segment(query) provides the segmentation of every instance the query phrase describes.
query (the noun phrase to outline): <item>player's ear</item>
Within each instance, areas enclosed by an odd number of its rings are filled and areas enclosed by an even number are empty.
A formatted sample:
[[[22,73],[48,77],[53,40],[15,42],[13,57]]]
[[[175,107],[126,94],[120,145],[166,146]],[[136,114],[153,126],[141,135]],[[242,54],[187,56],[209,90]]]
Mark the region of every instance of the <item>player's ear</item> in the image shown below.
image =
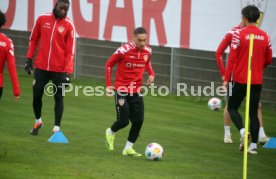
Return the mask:
[[[246,17],[242,16],[242,22],[241,22],[243,27],[247,26],[246,25]]]

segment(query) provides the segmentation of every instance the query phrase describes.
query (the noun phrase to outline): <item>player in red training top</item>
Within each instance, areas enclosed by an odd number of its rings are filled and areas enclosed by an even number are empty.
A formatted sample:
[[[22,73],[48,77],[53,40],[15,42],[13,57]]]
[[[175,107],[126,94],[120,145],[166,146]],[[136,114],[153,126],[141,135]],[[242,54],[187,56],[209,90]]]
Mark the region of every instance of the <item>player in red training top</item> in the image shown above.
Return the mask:
[[[14,51],[14,46],[12,40],[2,33],[0,33],[0,98],[1,100],[3,89],[3,72],[5,64],[5,62],[7,62],[8,68],[13,88],[13,94],[15,97],[15,99],[18,99],[20,96],[20,89],[17,74],[15,62]],[[6,21],[5,14],[0,11],[0,28],[4,25]]]
[[[42,98],[46,84],[52,79],[54,92],[55,105],[54,109],[55,113],[55,125],[52,132],[57,132],[59,131],[64,108],[62,91],[69,82],[69,75],[73,73],[75,45],[75,29],[71,20],[67,17],[67,14],[70,4],[69,0],[58,0],[54,8],[52,13],[49,13],[39,16],[31,33],[27,55],[27,60],[25,65],[25,69],[29,75],[33,73],[32,60],[36,47],[38,49],[34,63],[35,69],[34,73],[33,92],[33,108],[35,115],[35,123],[33,128],[30,133],[32,135],[37,135],[40,128],[43,124],[41,117],[42,103]]]
[[[133,145],[136,141],[138,137],[143,123],[144,117],[144,107],[143,98],[140,94],[141,90],[139,89],[142,85],[143,74],[145,70],[149,73],[149,77],[146,84],[148,85],[152,83],[155,75],[150,62],[151,56],[151,48],[146,45],[147,37],[147,32],[143,27],[139,27],[134,30],[134,39],[133,41],[123,45],[110,57],[106,64],[106,80],[107,92],[110,93],[115,89],[115,103],[116,107],[117,119],[110,128],[106,129],[106,138],[107,146],[109,150],[114,150],[114,145],[115,133],[129,124],[129,120],[131,121],[132,125],[130,129],[128,139],[126,143],[125,147],[123,151],[123,155],[128,155],[137,157],[142,156],[141,154],[136,152],[133,148]],[[115,83],[113,88],[112,81],[112,69],[115,64],[117,64],[117,69]]]
[[[272,63],[272,49],[270,40],[268,34],[257,27],[256,23],[260,15],[259,9],[254,6],[250,5],[242,9],[242,22],[245,27],[241,29],[234,32],[231,44],[229,57],[223,85],[226,86],[230,79],[231,72],[233,76],[233,80],[234,84],[232,90],[232,96],[229,96],[228,105],[228,109],[231,119],[239,131],[241,136],[240,150],[243,151],[244,147],[243,138],[244,140],[244,131],[245,131],[241,116],[238,111],[239,106],[240,107],[241,103],[246,95],[247,81],[248,64],[249,44],[250,34],[254,34],[254,43],[251,68],[252,70],[251,86],[250,105],[249,113],[250,119],[250,132],[252,137],[250,147],[249,145],[248,152],[251,154],[257,154],[257,145],[259,129],[260,124],[258,118],[258,105],[260,100],[260,96],[262,88],[263,78],[263,70],[267,65]]]
[[[217,64],[219,68],[222,78],[223,81],[224,79],[225,74],[224,61],[223,56],[225,51],[231,43],[232,37],[235,31],[240,30],[242,27],[243,26],[241,22],[240,25],[234,27],[225,35],[223,39],[220,43],[216,52],[216,58]],[[227,144],[233,143],[233,141],[231,137],[231,133],[230,126],[231,119],[227,109],[227,105],[226,103],[224,110],[224,143],[229,143]],[[258,118],[260,123],[259,136],[259,140],[258,138],[259,143],[263,144],[267,142],[270,139],[266,136],[263,125],[263,121],[261,109],[261,103],[259,103],[258,112]],[[231,95],[232,85],[232,80],[230,80],[227,91],[229,96],[229,92]]]

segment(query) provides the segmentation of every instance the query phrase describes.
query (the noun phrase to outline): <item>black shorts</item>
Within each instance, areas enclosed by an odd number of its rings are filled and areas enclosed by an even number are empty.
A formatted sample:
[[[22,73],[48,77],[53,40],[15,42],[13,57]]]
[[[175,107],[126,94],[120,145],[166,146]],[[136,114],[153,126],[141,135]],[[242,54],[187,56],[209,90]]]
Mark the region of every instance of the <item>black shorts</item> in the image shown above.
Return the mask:
[[[228,105],[228,109],[231,108],[231,107],[236,109],[239,108],[243,100],[246,96],[247,90],[247,84],[243,84],[237,83],[235,82],[232,91],[233,89],[233,95],[229,97]],[[259,106],[260,96],[262,89],[262,85],[257,85],[251,84],[250,95],[250,111],[252,110],[256,112]]]
[[[34,77],[33,86],[34,92],[39,91],[37,92],[42,93],[40,92],[45,90],[44,89],[48,82],[51,80],[54,86],[53,89],[54,91],[52,92],[56,92],[55,90],[62,92],[61,91],[62,87],[62,83],[65,82],[65,73],[61,72],[56,72],[48,71],[40,69],[35,69],[34,73]]]
[[[3,87],[0,87],[0,98],[1,100],[3,89]]]
[[[227,87],[227,95],[225,97],[225,101],[228,101],[229,100],[229,96],[232,96],[232,89],[234,84],[233,81],[229,81]]]
[[[138,94],[140,93],[129,94],[125,93],[121,93],[115,92],[115,101],[117,117],[117,120],[121,120],[124,122],[126,122],[130,120],[132,122],[139,121],[143,121],[144,119],[144,108],[143,97]]]

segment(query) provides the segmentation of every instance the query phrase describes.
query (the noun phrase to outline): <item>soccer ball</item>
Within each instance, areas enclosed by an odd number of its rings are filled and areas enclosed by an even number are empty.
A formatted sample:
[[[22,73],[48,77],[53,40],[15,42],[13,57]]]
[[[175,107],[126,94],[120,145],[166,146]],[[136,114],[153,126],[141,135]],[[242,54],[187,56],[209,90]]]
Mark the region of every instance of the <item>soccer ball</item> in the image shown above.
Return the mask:
[[[209,99],[208,104],[208,108],[211,110],[217,111],[220,110],[222,103],[220,99],[218,98],[214,98],[216,97]]]
[[[145,149],[145,156],[150,160],[159,160],[161,159],[163,155],[163,151],[164,151],[162,146],[160,144],[156,143],[151,143],[147,145]]]

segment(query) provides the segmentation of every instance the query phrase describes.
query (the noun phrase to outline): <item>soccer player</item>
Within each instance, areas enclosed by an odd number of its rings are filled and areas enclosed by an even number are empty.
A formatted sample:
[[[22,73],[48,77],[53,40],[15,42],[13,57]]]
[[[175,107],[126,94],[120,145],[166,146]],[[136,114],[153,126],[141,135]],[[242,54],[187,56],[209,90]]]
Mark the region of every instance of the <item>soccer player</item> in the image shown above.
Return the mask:
[[[72,75],[74,64],[75,40],[75,29],[71,20],[66,16],[69,8],[69,0],[58,0],[54,8],[52,13],[49,13],[39,16],[32,31],[29,42],[29,46],[27,54],[27,60],[25,65],[25,69],[29,75],[33,73],[32,60],[35,51],[38,46],[38,51],[34,63],[35,70],[34,70],[33,93],[33,108],[35,116],[35,123],[33,128],[30,133],[32,135],[37,135],[40,128],[43,124],[41,117],[42,103],[42,97],[44,92],[44,88],[49,81],[52,80],[54,87],[54,93],[55,105],[54,109],[55,113],[55,125],[52,132],[59,132],[64,107],[63,100],[62,89],[64,89],[63,83],[69,83],[69,77],[71,73]]]
[[[252,138],[248,151],[251,154],[257,154],[257,144],[259,128],[260,124],[258,118],[258,109],[263,80],[263,70],[267,65],[272,63],[272,49],[269,37],[267,33],[256,27],[256,23],[260,15],[260,12],[257,7],[250,5],[242,9],[242,22],[245,27],[241,29],[234,32],[231,44],[230,51],[227,68],[225,73],[225,77],[223,85],[226,87],[230,79],[231,73],[233,74],[233,80],[234,84],[232,90],[232,96],[229,96],[228,105],[228,111],[230,115],[231,119],[239,131],[241,136],[240,150],[243,151],[244,147],[244,131],[245,131],[241,116],[238,111],[242,101],[246,95],[248,66],[249,42],[249,35],[254,33],[254,44],[251,67],[252,71],[250,103],[249,115],[250,117],[250,130]]]
[[[8,69],[13,88],[13,94],[16,100],[19,99],[20,95],[20,89],[17,74],[15,62],[14,51],[14,46],[12,40],[2,33],[0,33],[0,99],[1,99],[3,91],[3,72],[5,64],[7,61]],[[6,21],[5,14],[0,11],[0,28],[4,25]]]
[[[114,92],[113,89],[115,89],[115,103],[116,109],[117,119],[110,128],[106,129],[106,136],[107,148],[110,150],[114,150],[114,141],[116,132],[125,127],[129,124],[129,120],[131,121],[132,125],[130,129],[128,139],[122,153],[124,155],[128,155],[138,157],[142,156],[141,154],[136,152],[133,148],[133,146],[136,141],[138,137],[143,123],[144,117],[144,107],[143,98],[140,94],[140,88],[142,84],[143,75],[145,70],[150,74],[146,83],[148,85],[154,81],[155,75],[150,62],[152,49],[146,45],[147,37],[147,31],[143,27],[139,27],[134,30],[133,36],[134,35],[133,41],[123,45],[117,49],[115,53],[109,58],[106,64],[106,82],[107,92],[110,96],[110,93]],[[116,78],[114,88],[112,82],[112,67],[117,64]]]
[[[241,22],[239,25],[232,28],[224,37],[220,43],[217,49],[216,54],[216,61],[219,68],[220,72],[222,76],[222,80],[224,80],[225,72],[223,55],[228,46],[230,46],[232,37],[234,32],[237,30],[240,30],[243,26],[243,24]],[[230,126],[231,119],[227,109],[227,104],[224,109],[224,143],[233,143],[233,141],[231,137],[231,133]],[[261,103],[259,103],[258,112],[258,118],[260,123],[259,136],[259,140],[258,138],[259,143],[263,144],[267,142],[270,139],[266,136],[263,125],[263,121],[261,109]],[[231,79],[230,82],[228,85],[228,95],[231,94],[232,83]]]

